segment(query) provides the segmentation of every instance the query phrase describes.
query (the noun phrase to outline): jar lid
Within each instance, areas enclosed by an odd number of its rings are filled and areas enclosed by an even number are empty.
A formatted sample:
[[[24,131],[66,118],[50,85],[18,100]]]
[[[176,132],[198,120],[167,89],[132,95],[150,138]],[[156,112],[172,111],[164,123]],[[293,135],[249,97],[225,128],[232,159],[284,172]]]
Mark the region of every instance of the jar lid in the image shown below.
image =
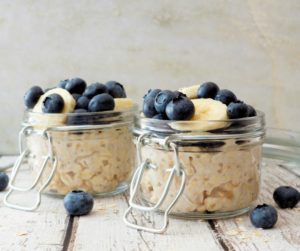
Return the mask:
[[[134,131],[136,135],[140,135],[144,133],[150,133],[158,137],[164,137],[172,135],[179,138],[184,139],[223,139],[240,137],[259,136],[264,135],[265,129],[265,116],[263,112],[257,110],[257,116],[237,119],[221,120],[176,121],[164,120],[159,120],[150,118],[140,117],[140,119],[135,121],[135,129]]]
[[[41,129],[50,128],[53,130],[70,129],[73,127],[77,129],[85,129],[102,126],[108,125],[113,125],[119,123],[133,123],[138,110],[137,104],[134,104],[134,106],[128,109],[98,112],[72,113],[68,113],[50,114],[33,112],[32,110],[26,110],[24,113],[22,125],[24,127],[28,126],[32,126],[36,129]]]

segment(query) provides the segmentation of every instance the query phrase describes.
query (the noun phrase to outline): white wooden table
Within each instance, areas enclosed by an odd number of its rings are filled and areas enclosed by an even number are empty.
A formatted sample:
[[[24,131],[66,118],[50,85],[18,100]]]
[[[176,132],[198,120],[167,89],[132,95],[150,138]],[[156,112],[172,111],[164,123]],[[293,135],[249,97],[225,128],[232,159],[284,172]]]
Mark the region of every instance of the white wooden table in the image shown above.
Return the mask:
[[[41,205],[36,212],[26,212],[15,210],[5,207],[2,199],[4,195],[3,191],[0,195],[0,250],[82,250],[86,251],[101,250],[182,250],[187,251],[198,250],[262,250],[287,251],[300,250],[300,206],[292,210],[282,210],[278,209],[279,219],[275,228],[270,230],[255,229],[250,223],[248,215],[228,220],[195,221],[187,220],[171,219],[168,231],[162,235],[158,235],[137,231],[126,227],[122,220],[123,213],[128,206],[128,194],[121,195],[110,198],[96,198],[93,211],[89,216],[69,218],[64,210],[62,199],[43,196]],[[259,201],[275,205],[271,194],[277,186],[288,184],[300,188],[300,166],[286,167],[283,162],[267,160],[262,169],[262,190]],[[136,220],[152,225],[156,224],[160,216],[147,215],[143,217],[136,217]],[[2,156],[0,160],[0,167],[9,163],[16,157]]]

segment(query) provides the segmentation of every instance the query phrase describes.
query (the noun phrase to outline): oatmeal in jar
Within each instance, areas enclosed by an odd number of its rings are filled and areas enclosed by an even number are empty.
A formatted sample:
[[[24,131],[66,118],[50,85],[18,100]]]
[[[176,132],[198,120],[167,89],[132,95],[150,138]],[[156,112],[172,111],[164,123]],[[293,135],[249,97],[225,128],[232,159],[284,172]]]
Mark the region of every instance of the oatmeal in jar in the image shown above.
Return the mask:
[[[259,190],[259,170],[262,148],[259,142],[251,145],[243,146],[236,144],[234,140],[220,142],[225,144],[219,147],[217,143],[207,143],[206,147],[189,146],[179,147],[179,158],[186,175],[185,188],[180,198],[173,208],[172,212],[177,213],[202,212],[223,212],[234,211],[246,208],[257,199]],[[161,195],[166,184],[169,173],[165,171],[174,165],[174,153],[171,151],[167,151],[159,145],[148,145],[142,148],[143,159],[150,159],[157,169],[147,169],[141,182],[141,192],[144,199],[152,203],[156,203]],[[175,177],[174,183],[169,192],[165,203],[169,205],[171,200],[176,195],[180,183],[177,177]]]
[[[127,189],[135,166],[135,148],[132,133],[133,122],[138,108],[131,99],[127,98],[124,87],[118,82],[110,81],[105,84],[94,83],[87,86],[84,80],[77,78],[59,82],[58,87],[45,91],[36,86],[31,88],[25,95],[25,103],[28,109],[25,113],[23,124],[30,131],[26,137],[26,146],[29,153],[27,159],[34,178],[38,176],[46,158],[49,157],[38,183],[39,186],[46,184],[51,172],[55,167],[55,171],[51,180],[43,191],[53,194],[64,195],[73,190],[78,189],[97,195],[107,195],[120,193]]]
[[[209,219],[229,217],[238,215],[247,212],[253,203],[258,198],[260,182],[260,167],[262,156],[262,147],[265,131],[264,114],[238,99],[234,93],[226,89],[220,89],[215,83],[207,82],[201,85],[182,88],[176,91],[152,89],[144,96],[143,113],[140,119],[136,124],[134,131],[140,156],[140,163],[134,177],[131,192],[130,209],[150,211],[157,210],[164,210],[166,215],[171,211],[173,215],[193,218],[197,217]],[[125,222],[133,228],[133,224],[128,222],[125,214]],[[143,229],[142,227],[135,225],[139,229]]]

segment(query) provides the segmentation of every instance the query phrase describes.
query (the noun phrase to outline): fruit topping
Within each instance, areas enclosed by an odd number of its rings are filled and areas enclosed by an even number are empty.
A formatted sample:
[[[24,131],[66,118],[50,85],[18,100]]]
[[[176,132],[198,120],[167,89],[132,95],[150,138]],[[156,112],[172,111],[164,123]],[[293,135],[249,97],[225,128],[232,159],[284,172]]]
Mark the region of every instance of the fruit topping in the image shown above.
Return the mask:
[[[229,119],[236,119],[241,118],[248,117],[248,111],[249,113],[248,105],[244,103],[240,102],[241,103],[230,103],[227,108],[227,112]]]
[[[90,102],[89,101],[88,109],[90,112],[94,112],[109,111],[114,109],[115,105],[114,100],[112,96],[106,93],[102,93],[104,94],[99,94],[92,98]]]
[[[63,110],[64,106],[64,101],[62,97],[58,94],[51,94],[46,97],[43,102],[42,111],[45,113],[59,113]]]
[[[220,89],[215,97],[215,100],[219,101],[226,105],[228,105],[232,102],[236,102],[237,100],[237,99],[234,93],[229,90],[225,89],[221,90]]]
[[[124,88],[123,85],[115,81],[108,81],[106,84],[107,90],[108,88],[108,93],[114,98],[126,98],[126,93]]]
[[[90,99],[99,94],[106,93],[108,93],[108,89],[105,84],[99,83],[94,83],[88,86],[87,87],[84,92],[84,93],[82,94]]]
[[[25,93],[24,98],[24,102],[26,107],[30,109],[31,109],[35,106],[39,99],[44,93],[41,87],[37,86],[33,86]]]
[[[167,117],[171,120],[188,120],[192,118],[195,112],[195,108],[193,102],[183,94],[179,93],[168,103],[166,109],[166,113]]]
[[[209,98],[214,99],[217,94],[219,90],[219,89],[218,85],[212,82],[204,82],[199,88],[197,92],[197,97],[200,98]]]
[[[81,94],[83,93],[86,87],[86,83],[83,79],[79,78],[74,78],[66,82],[65,89],[71,93],[72,94],[74,93]]]

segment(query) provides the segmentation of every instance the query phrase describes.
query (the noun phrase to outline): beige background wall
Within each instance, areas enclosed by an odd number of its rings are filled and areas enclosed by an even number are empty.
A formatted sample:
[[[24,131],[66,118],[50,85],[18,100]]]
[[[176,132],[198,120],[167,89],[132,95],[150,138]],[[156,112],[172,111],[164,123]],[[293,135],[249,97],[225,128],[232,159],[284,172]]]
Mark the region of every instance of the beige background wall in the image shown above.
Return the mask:
[[[65,78],[79,76],[89,81],[105,81],[113,78],[127,85],[129,95],[139,101],[146,90],[151,87],[175,89],[181,86],[199,83],[208,80],[217,82],[224,88],[232,89],[243,100],[266,112],[269,126],[296,130],[300,129],[300,0],[251,0],[245,1],[217,0],[209,1],[189,0],[181,1],[95,0],[35,0],[0,0],[0,102],[1,112],[0,135],[0,153],[14,152],[23,109],[22,96],[29,87],[34,84],[50,86]]]

